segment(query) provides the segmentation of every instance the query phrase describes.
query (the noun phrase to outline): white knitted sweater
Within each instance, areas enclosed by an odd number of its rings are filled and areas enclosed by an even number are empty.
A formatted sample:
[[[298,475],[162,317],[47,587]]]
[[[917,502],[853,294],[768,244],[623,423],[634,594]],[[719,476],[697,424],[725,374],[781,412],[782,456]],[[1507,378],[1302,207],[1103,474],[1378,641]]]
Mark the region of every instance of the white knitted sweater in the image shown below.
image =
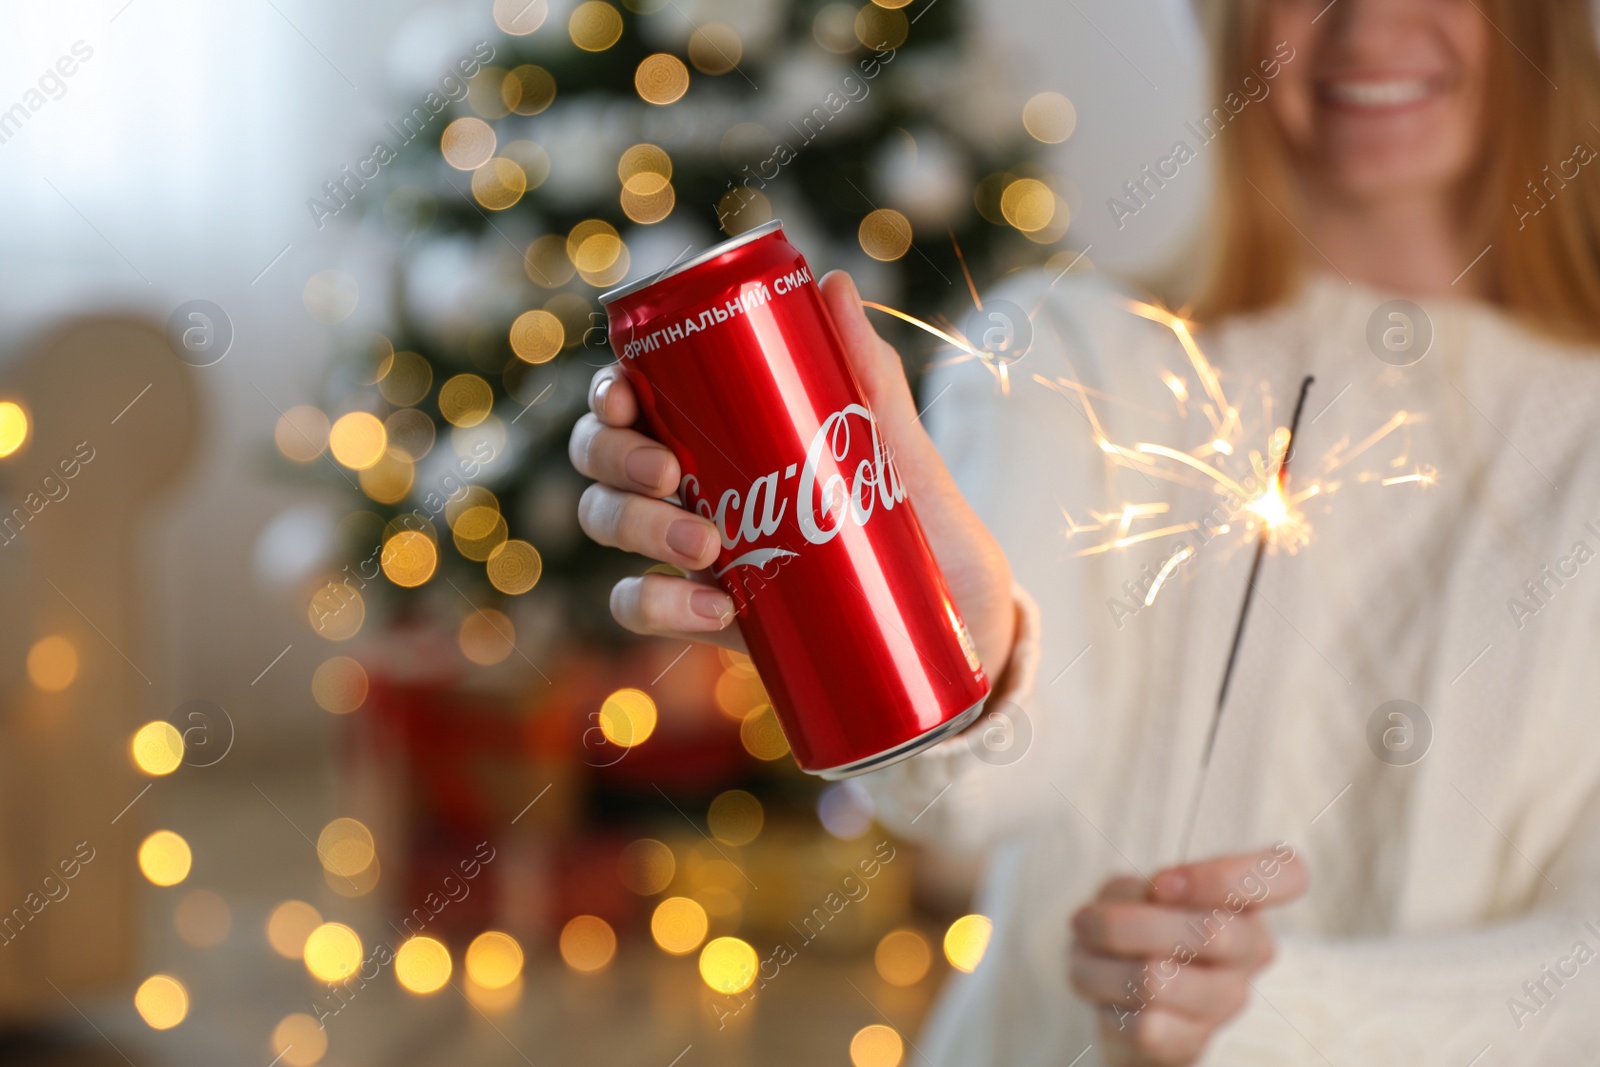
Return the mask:
[[[1244,443],[1266,440],[1259,390],[1270,387],[1281,426],[1304,374],[1316,375],[1291,467],[1291,491],[1315,478],[1341,485],[1304,503],[1313,538],[1301,551],[1267,556],[1196,825],[1191,859],[1288,843],[1306,860],[1312,887],[1303,901],[1270,913],[1280,946],[1248,1009],[1213,1040],[1206,1064],[1471,1065],[1588,1063],[1600,1044],[1600,796],[1600,433],[1600,353],[1552,344],[1480,304],[1428,302],[1436,337],[1427,357],[1403,370],[1376,359],[1366,340],[1369,316],[1389,295],[1318,277],[1289,306],[1222,324],[1199,338],[1245,420]],[[1046,389],[1034,376],[1084,384],[1111,440],[1193,447],[1206,439],[1194,399],[1202,390],[1170,331],[1134,315],[1103,281],[1019,276],[995,294],[1037,313],[1034,347],[1012,370],[1009,396],[977,362],[952,363],[929,377],[927,424],[969,500],[1002,543],[1015,573],[1022,625],[1007,697],[1022,707],[1032,739],[1018,760],[976,758],[972,732],[864,779],[890,828],[934,844],[987,850],[989,863],[976,908],[994,920],[993,938],[977,973],[952,977],[919,1048],[931,1065],[1030,1067],[1099,1063],[1093,1015],[1065,983],[1069,916],[1108,876],[1174,863],[1253,547],[1238,522],[1180,566],[1148,608],[1138,592],[1184,538],[1171,534],[1100,555],[1076,556],[1106,535],[1066,531],[1126,502],[1169,501],[1171,512],[1134,522],[1131,533],[1179,525],[1212,510],[1216,496],[1109,464],[1073,391]],[[1368,735],[1376,708],[1396,698],[1422,707],[1433,735],[1425,756],[1406,767],[1379,759]],[[1405,425],[1331,473],[1324,458],[1343,440],[1347,453],[1401,409]],[[1192,396],[1182,419],[1160,369],[1180,371]],[[1380,483],[1434,465],[1437,485]]]

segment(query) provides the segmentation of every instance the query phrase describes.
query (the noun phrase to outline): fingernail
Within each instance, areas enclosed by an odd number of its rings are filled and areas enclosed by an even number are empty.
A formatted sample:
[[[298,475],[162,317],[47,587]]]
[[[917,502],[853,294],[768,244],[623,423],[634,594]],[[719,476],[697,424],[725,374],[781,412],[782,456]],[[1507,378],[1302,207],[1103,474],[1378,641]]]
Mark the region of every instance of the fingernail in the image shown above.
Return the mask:
[[[659,448],[651,447],[640,447],[631,452],[625,460],[624,467],[626,475],[636,483],[653,488],[659,488],[665,475],[668,461],[668,454]]]
[[[689,519],[680,519],[671,523],[666,533],[666,543],[675,551],[692,560],[699,560],[709,547],[711,532],[707,526]]]
[[[1189,886],[1189,880],[1187,874],[1181,871],[1175,870],[1160,873],[1155,877],[1154,882],[1157,893],[1164,901],[1171,903],[1179,902],[1186,898]]]
[[[721,592],[709,589],[699,589],[691,592],[690,605],[695,614],[705,618],[721,621],[726,620],[732,613],[732,603],[730,598]]]
[[[603,415],[607,396],[614,382],[615,378],[609,375],[602,379],[596,389],[594,401],[594,410],[596,414]]]

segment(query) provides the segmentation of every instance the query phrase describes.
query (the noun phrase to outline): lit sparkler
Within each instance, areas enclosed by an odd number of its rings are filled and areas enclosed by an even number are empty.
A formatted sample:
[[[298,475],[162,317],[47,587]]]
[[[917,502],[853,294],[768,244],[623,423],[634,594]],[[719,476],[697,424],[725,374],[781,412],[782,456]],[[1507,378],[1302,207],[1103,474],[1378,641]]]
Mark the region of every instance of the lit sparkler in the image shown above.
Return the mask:
[[[1095,403],[1115,399],[1071,379],[1033,374],[1032,381],[1072,399],[1088,419],[1095,444],[1114,462],[1161,481],[1210,490],[1224,502],[1224,520],[1211,525],[1200,519],[1148,528],[1146,523],[1171,511],[1168,501],[1127,502],[1107,511],[1092,511],[1082,520],[1062,509],[1068,540],[1100,533],[1101,539],[1074,552],[1078,556],[1103,554],[1164,537],[1195,533],[1202,544],[1233,532],[1237,523],[1245,543],[1264,538],[1267,546],[1292,553],[1310,541],[1311,525],[1301,505],[1312,498],[1329,496],[1344,484],[1335,474],[1396,431],[1420,420],[1416,414],[1401,409],[1357,443],[1341,440],[1322,459],[1320,473],[1290,487],[1281,475],[1291,436],[1289,427],[1276,427],[1260,448],[1246,447],[1240,407],[1226,396],[1221,378],[1200,347],[1189,321],[1151,303],[1128,301],[1130,312],[1168,328],[1178,341],[1198,390],[1191,389],[1189,380],[1169,367],[1156,370],[1183,420],[1194,410],[1206,419],[1201,442],[1183,447],[1148,441],[1118,443],[1106,432]],[[994,375],[1003,393],[1009,393],[1011,363],[976,345],[951,323],[936,325],[884,304],[863,300],[863,305],[915,326],[957,351],[956,360],[977,359]],[[1387,473],[1359,472],[1353,480],[1385,487],[1436,484],[1439,472],[1429,465],[1399,472],[1408,460],[1401,455]],[[1179,566],[1196,556],[1195,547],[1183,544],[1167,557],[1145,597],[1147,607]],[[1271,425],[1272,396],[1262,391],[1264,421]],[[983,305],[968,278],[976,308]]]
[[[1284,494],[1294,436],[1297,432],[1307,396],[1315,378],[1308,375],[1303,379],[1285,440],[1285,448],[1268,490],[1248,506],[1262,519],[1256,547],[1213,714],[1202,755],[1194,793],[1187,814],[1179,852],[1180,862],[1187,861],[1197,813],[1209,772],[1210,763],[1250,610],[1257,590],[1256,582],[1268,546],[1276,532],[1292,521]]]

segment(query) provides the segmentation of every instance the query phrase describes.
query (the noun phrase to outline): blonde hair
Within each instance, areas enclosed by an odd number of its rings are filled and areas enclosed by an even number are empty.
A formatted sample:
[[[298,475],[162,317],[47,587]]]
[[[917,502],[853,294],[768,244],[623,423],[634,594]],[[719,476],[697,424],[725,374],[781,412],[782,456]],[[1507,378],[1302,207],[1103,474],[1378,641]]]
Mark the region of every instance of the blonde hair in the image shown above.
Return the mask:
[[[1561,166],[1585,153],[1580,164],[1599,158],[1600,133],[1588,121],[1600,115],[1600,52],[1587,0],[1474,0],[1500,31],[1492,34],[1482,165],[1462,193],[1462,220],[1470,247],[1494,246],[1476,267],[1483,296],[1532,328],[1562,339],[1600,344],[1600,172],[1562,177]],[[1267,108],[1251,107],[1241,113],[1219,140],[1219,170],[1213,198],[1207,265],[1193,301],[1192,315],[1203,321],[1271,306],[1292,296],[1304,278],[1303,242],[1290,220],[1261,202],[1263,195],[1293,218],[1299,199],[1286,143]],[[1263,0],[1212,0],[1207,15],[1218,98],[1240,86],[1272,43],[1264,40]]]

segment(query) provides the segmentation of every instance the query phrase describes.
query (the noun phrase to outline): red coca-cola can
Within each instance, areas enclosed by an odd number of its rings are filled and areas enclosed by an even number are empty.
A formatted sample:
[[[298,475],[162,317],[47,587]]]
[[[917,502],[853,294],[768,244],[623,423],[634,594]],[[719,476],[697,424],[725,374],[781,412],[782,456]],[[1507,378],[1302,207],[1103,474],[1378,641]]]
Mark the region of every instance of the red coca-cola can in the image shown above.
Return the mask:
[[[800,768],[828,779],[840,778],[896,762],[963,728],[979,714],[990,685],[807,265],[775,220],[600,298],[607,310],[610,342],[636,395],[649,433],[672,449],[681,466],[680,501],[718,527],[722,548],[710,572],[732,599],[742,632]]]

